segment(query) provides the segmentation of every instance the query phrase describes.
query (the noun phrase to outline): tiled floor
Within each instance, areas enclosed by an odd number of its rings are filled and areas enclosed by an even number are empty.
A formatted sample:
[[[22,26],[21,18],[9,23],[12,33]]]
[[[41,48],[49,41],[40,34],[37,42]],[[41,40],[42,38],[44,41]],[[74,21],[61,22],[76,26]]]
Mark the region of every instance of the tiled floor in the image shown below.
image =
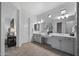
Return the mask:
[[[45,45],[41,45],[37,43],[26,43],[28,44],[23,44],[23,46],[19,48],[14,47],[8,48],[6,48],[6,56],[64,56],[62,55],[66,56],[69,55],[62,52],[58,51],[54,49],[52,49],[48,47]]]

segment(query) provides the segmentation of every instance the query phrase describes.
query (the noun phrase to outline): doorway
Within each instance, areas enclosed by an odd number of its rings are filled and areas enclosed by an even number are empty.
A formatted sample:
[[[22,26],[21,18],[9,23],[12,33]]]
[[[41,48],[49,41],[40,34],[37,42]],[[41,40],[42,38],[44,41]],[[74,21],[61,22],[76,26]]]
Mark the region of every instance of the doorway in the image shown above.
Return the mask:
[[[6,56],[12,54],[14,52],[10,52],[15,48],[18,47],[19,41],[18,37],[19,39],[19,31],[18,33],[19,27],[18,29],[19,25],[19,10],[17,10],[15,14],[16,16],[16,17],[11,19],[9,22],[10,24],[8,25],[10,25],[7,29],[7,34],[5,42],[5,54]]]

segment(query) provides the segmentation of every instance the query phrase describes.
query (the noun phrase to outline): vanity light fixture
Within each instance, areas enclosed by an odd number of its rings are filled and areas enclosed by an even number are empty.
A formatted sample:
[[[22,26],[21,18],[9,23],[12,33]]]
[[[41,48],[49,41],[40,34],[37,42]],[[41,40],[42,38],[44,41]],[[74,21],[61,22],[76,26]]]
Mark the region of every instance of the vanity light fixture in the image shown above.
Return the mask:
[[[61,19],[68,18],[69,18],[69,16],[75,15],[73,14],[68,14],[66,13],[66,9],[62,9],[64,10],[60,10],[61,14],[62,15],[54,18],[59,20]]]
[[[59,20],[62,19],[70,17],[69,16],[69,14],[66,14],[66,9],[62,9],[64,10],[60,10],[61,14],[61,16],[58,16],[57,20],[58,18]]]
[[[61,14],[64,15],[66,14],[66,9],[62,9],[64,10],[60,10]]]

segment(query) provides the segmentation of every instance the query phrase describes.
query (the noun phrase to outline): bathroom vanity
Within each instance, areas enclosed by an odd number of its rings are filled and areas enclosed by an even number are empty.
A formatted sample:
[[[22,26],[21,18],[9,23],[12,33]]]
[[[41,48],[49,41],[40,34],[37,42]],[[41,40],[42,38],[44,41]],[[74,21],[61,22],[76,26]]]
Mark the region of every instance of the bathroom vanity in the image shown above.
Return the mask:
[[[59,50],[70,54],[74,55],[74,47],[75,45],[74,40],[76,40],[76,37],[75,36],[71,36],[68,34],[64,34],[52,33],[48,35],[44,33],[36,32],[34,32],[33,35],[34,38],[33,38],[35,42],[37,42],[41,44],[42,43],[42,36],[43,37],[47,38],[45,39],[43,39],[43,40],[47,40],[45,42],[50,45],[51,45],[51,47]]]
[[[45,14],[41,15],[41,18],[40,15],[37,17],[37,21],[41,20],[42,17],[43,22],[42,23],[40,22],[39,24],[40,26],[37,25],[37,26],[38,27],[34,26],[34,29],[37,28],[38,29],[39,27],[39,30],[35,30],[33,32],[33,41],[40,43],[40,44],[43,43],[44,40],[44,44],[45,43],[51,46],[51,47],[59,50],[70,54],[75,55],[75,46],[76,42],[74,41],[77,41],[76,36],[77,36],[76,33],[77,32],[76,27],[77,22],[76,17],[76,13],[75,12],[71,13],[68,12],[68,9],[70,12],[70,9],[65,8],[67,9],[63,9],[65,7],[61,8],[62,10],[58,10],[58,9],[54,11],[59,12],[57,14],[55,13],[49,12],[51,13],[47,13],[47,15],[43,15]],[[50,20],[49,15],[52,15],[52,18]],[[54,14],[56,16],[53,17]],[[64,12],[64,14],[61,13]],[[38,25],[38,22],[37,23]]]
[[[74,55],[74,48],[75,44],[74,46],[74,40],[76,40],[76,37],[68,35],[69,34],[59,34],[55,33],[50,35],[48,36],[50,36],[48,40],[48,45],[49,43],[52,47],[53,48],[59,49],[60,50],[71,54]]]

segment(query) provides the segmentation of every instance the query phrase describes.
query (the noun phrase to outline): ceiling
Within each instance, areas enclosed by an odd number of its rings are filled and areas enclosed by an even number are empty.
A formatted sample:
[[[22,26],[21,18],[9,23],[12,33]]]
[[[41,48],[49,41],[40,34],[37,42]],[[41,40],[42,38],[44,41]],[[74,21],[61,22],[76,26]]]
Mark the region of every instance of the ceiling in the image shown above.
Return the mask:
[[[22,9],[27,13],[31,15],[37,15],[43,13],[52,9],[64,3],[65,2],[12,2],[19,10],[21,8]]]

